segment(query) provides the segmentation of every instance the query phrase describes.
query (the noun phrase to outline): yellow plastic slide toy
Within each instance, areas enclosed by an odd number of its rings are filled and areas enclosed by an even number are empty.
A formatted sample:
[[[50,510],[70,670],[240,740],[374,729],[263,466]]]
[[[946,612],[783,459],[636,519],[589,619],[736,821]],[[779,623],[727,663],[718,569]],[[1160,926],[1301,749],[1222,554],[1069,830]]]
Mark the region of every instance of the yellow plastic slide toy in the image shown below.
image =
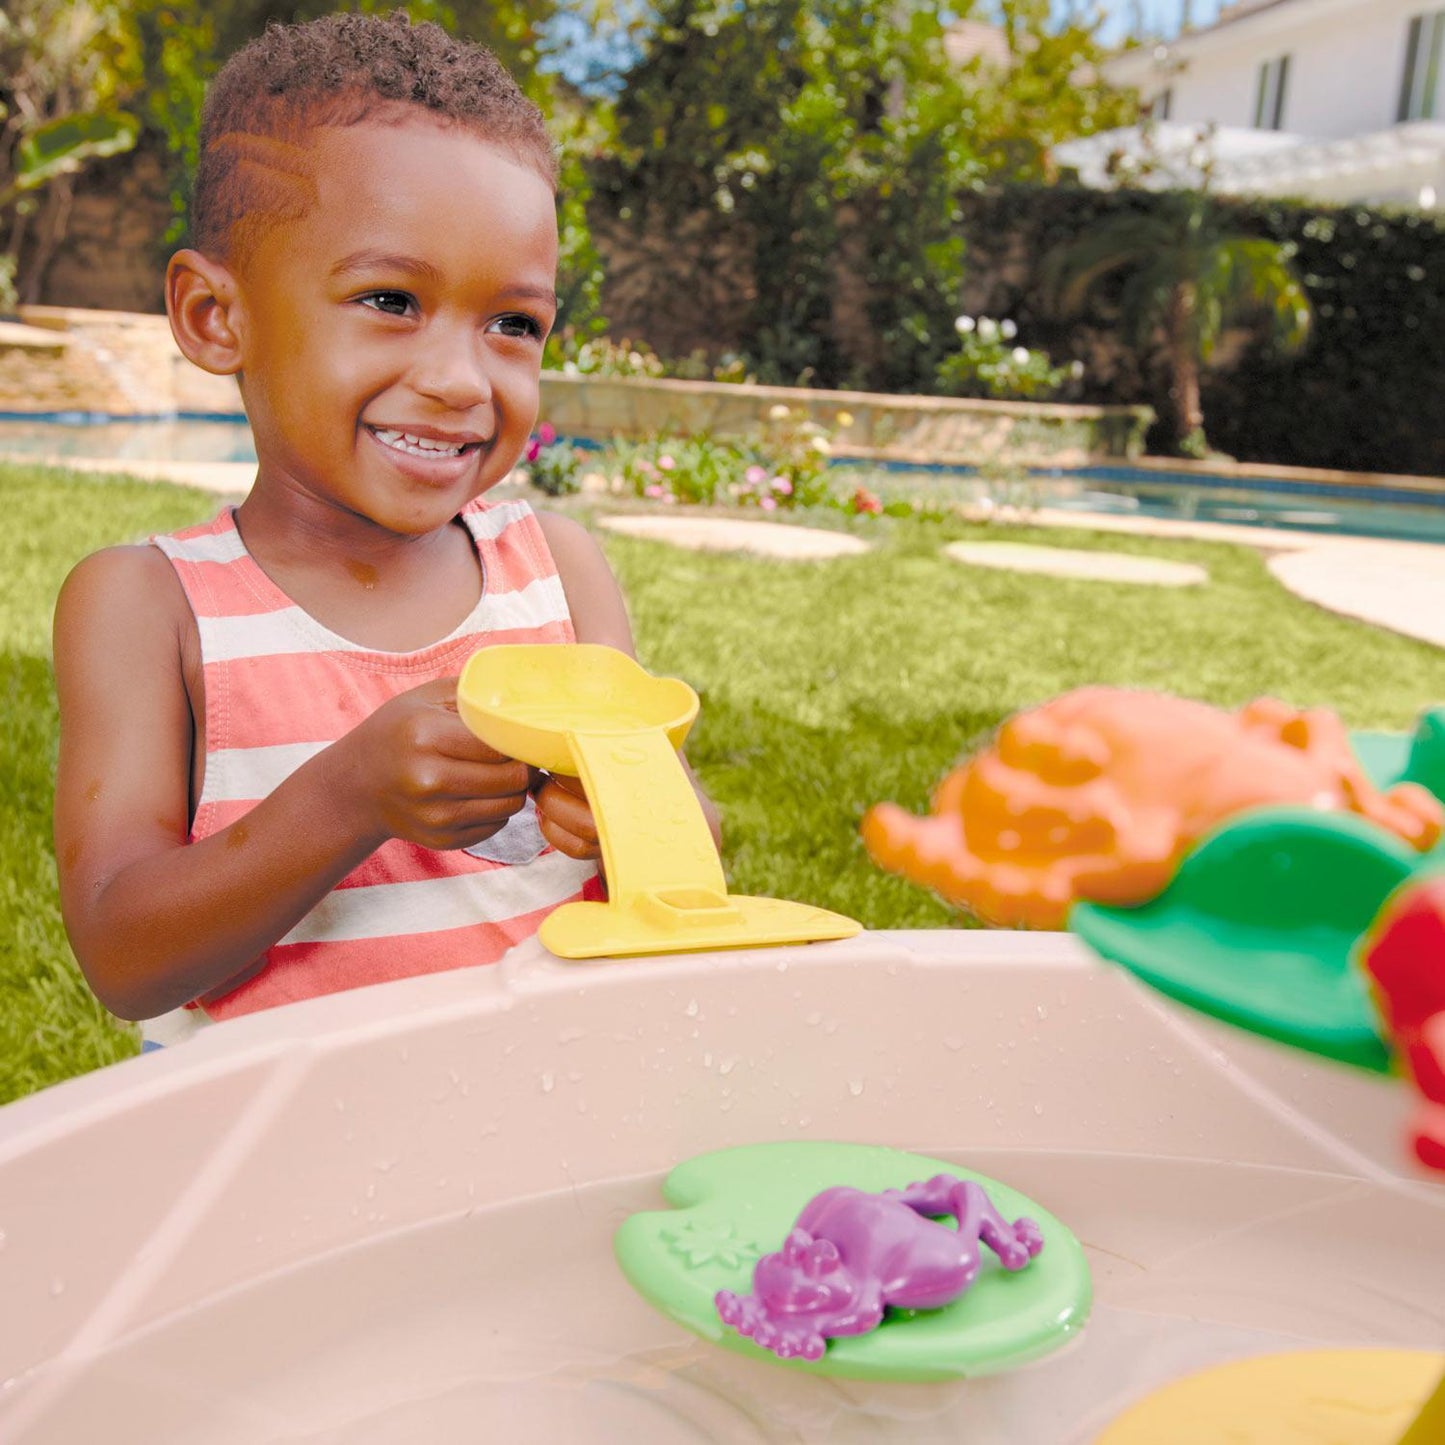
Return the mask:
[[[565,903],[546,919],[538,936],[550,951],[567,959],[813,942],[851,936],[862,930],[856,921],[810,905],[761,897],[730,896],[705,815],[677,753],[699,710],[698,695],[682,680],[654,677],[623,652],[595,644],[494,645],[471,656],[458,683],[460,717],[478,737],[499,751],[544,771],[580,777],[597,824],[610,901]]]

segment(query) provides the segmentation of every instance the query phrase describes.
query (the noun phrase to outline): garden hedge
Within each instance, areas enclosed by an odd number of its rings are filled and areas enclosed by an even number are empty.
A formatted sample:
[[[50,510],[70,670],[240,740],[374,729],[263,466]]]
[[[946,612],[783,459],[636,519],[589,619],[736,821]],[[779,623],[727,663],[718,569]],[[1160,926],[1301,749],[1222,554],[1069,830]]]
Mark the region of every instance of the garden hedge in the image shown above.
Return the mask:
[[[1245,461],[1445,476],[1445,225],[1436,215],[1278,201],[1213,198],[1241,232],[1286,242],[1296,248],[1295,265],[1306,285],[1314,310],[1313,336],[1297,358],[1277,358],[1260,342],[1242,339],[1236,365],[1206,375],[1203,408],[1212,445]],[[1061,185],[1009,187],[970,194],[961,200],[968,249],[966,293],[981,310],[1014,317],[1029,344],[1047,346],[1056,359],[1078,357],[1089,363],[1088,401],[1153,403],[1162,410],[1168,403],[1162,376],[1151,360],[1125,356],[1111,330],[1107,291],[1080,323],[1063,322],[1051,315],[1037,280],[1038,266],[1053,246],[1087,232],[1120,211],[1160,205],[1158,193],[1134,190],[1106,192]]]

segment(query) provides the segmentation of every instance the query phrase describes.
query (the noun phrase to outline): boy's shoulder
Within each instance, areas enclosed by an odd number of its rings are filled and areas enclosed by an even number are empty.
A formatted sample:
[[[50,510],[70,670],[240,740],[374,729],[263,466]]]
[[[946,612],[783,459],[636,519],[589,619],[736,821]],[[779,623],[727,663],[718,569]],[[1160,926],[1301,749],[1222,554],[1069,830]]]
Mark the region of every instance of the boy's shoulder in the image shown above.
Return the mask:
[[[585,573],[607,565],[599,543],[592,533],[579,521],[562,513],[536,510],[533,514],[559,573],[565,582],[569,575],[580,570]]]
[[[183,590],[169,560],[156,546],[142,542],[108,547],[87,555],[73,567],[61,587],[56,606],[57,629],[85,619],[124,615],[132,625],[151,626],[177,623],[190,614]]]
[[[618,583],[598,540],[581,522],[560,513],[539,511],[535,514],[562,584],[577,641],[602,643],[630,653],[634,652],[631,630]]]
[[[65,586],[70,587],[74,583],[90,586],[124,589],[134,585],[153,585],[154,580],[173,571],[162,551],[148,541],[106,547],[89,554],[75,564],[66,580]]]

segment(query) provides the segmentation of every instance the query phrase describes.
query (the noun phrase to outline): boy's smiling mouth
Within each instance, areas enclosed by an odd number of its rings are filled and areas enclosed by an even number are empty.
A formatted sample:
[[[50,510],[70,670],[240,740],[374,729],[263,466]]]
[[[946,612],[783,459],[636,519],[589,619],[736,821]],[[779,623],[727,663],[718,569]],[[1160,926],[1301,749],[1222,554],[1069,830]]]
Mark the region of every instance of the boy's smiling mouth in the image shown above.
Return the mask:
[[[450,436],[429,430],[424,431],[369,425],[365,428],[382,444],[392,450],[415,456],[434,458],[456,458],[482,447],[485,439],[473,435]]]

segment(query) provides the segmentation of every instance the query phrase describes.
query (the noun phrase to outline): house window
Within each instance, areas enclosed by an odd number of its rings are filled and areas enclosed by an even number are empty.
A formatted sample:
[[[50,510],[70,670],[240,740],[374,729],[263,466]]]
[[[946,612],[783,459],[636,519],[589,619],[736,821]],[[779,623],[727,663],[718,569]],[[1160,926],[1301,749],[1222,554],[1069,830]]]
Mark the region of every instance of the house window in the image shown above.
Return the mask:
[[[1263,63],[1259,66],[1254,121],[1254,127],[1263,129],[1279,130],[1283,127],[1290,56],[1284,55]]]
[[[1154,119],[1161,121],[1170,121],[1173,104],[1173,94],[1172,87],[1167,87],[1153,101],[1150,106],[1150,113]]]
[[[1442,56],[1442,43],[1445,39],[1445,9],[1416,16],[1409,21],[1405,64],[1398,117],[1401,122],[1435,118],[1438,82]]]

